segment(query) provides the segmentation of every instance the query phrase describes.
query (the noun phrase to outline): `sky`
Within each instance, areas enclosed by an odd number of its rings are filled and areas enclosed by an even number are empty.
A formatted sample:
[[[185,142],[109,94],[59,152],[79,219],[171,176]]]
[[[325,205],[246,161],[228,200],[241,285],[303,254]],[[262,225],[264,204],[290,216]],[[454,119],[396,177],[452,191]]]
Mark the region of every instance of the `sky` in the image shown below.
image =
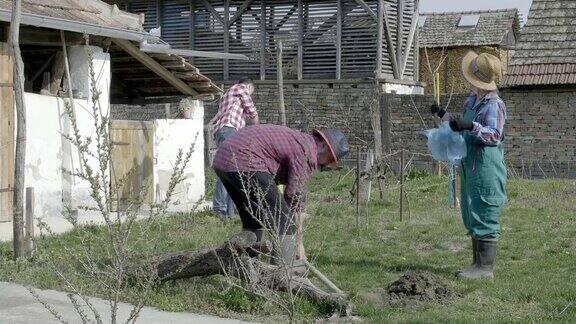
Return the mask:
[[[525,23],[532,0],[420,0],[420,12],[437,12],[458,11],[481,10],[495,9],[518,8]]]

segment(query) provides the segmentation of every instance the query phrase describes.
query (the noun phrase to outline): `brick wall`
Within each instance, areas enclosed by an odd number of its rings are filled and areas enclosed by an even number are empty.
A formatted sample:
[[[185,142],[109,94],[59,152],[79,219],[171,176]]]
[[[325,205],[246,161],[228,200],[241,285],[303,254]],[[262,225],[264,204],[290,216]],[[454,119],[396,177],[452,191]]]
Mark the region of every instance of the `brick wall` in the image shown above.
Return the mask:
[[[286,84],[284,92],[287,122],[290,127],[304,131],[307,131],[315,127],[337,127],[350,134],[350,142],[355,145],[371,140],[372,136],[370,113],[370,105],[375,104],[377,99],[374,95],[374,87],[371,83],[348,84]],[[279,124],[280,122],[277,85],[259,84],[253,98],[262,123],[268,123]],[[214,103],[205,103],[205,120],[209,121],[216,114],[218,104]]]
[[[509,115],[505,145],[507,163],[513,172],[520,176],[529,177],[563,177],[576,178],[576,88],[568,89],[544,90],[539,89],[529,90],[508,90],[503,92],[502,96],[507,106]]]
[[[553,91],[531,90],[503,91],[502,96],[506,103],[509,116],[505,146],[507,163],[513,175],[528,177],[567,177],[576,178],[576,89],[564,89]],[[357,84],[310,84],[286,85],[285,96],[287,120],[290,127],[306,131],[316,126],[338,127],[348,134],[352,146],[371,147],[373,138],[370,113],[370,105],[375,104],[374,87],[369,83]],[[406,95],[384,94],[379,102],[384,119],[389,113],[390,153],[404,148],[416,166],[430,169],[431,161],[427,154],[425,138],[420,131],[431,128],[435,122],[430,115],[428,109],[434,98],[429,95]],[[260,114],[262,122],[279,124],[279,118],[276,85],[258,85],[254,100]],[[144,119],[156,116],[164,117],[164,104],[141,106],[112,105],[112,117],[116,119]],[[450,102],[449,111],[459,111],[465,95],[454,95]],[[216,103],[205,103],[205,122],[209,121],[216,112]],[[444,106],[448,101],[448,97],[442,97]]]

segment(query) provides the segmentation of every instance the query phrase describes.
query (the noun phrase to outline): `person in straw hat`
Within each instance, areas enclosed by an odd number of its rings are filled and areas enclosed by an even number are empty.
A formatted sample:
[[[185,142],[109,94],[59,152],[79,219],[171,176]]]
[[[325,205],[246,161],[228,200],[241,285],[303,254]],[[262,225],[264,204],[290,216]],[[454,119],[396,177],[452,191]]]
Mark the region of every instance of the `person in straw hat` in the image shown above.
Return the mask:
[[[493,55],[485,53],[480,54],[470,51],[463,57],[461,67],[464,78],[470,86],[471,94],[465,101],[462,117],[452,116],[444,109],[436,106],[432,106],[432,112],[449,123],[452,130],[461,133],[465,140],[467,148],[467,156],[463,160],[461,166],[461,212],[464,225],[472,239],[473,261],[471,266],[457,272],[458,277],[465,279],[494,278],[493,267],[496,254],[497,242],[500,235],[500,220],[501,208],[507,199],[505,186],[506,182],[506,168],[504,162],[502,143],[504,139],[504,129],[507,116],[506,107],[503,101],[499,96],[496,81],[501,75],[501,61]]]

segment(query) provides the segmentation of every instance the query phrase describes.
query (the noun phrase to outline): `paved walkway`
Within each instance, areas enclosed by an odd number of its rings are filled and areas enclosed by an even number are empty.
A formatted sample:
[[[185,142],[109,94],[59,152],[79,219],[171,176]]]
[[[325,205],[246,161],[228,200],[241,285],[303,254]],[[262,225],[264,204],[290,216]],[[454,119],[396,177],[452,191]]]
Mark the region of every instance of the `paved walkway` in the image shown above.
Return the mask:
[[[61,323],[45,309],[43,305],[36,301],[29,291],[22,286],[12,283],[0,282],[0,323],[5,324],[44,324]],[[200,323],[221,324],[248,323],[243,321],[186,313],[177,313],[160,311],[153,308],[145,307],[140,313],[137,323],[152,324],[160,323],[179,324],[189,324]],[[80,317],[78,316],[65,293],[51,290],[37,290],[38,294],[61,315],[63,319],[69,323],[81,323]],[[103,322],[110,323],[110,313],[108,303],[104,300],[97,298],[89,298],[102,317]],[[132,308],[130,304],[121,304],[118,313],[118,323],[123,323],[127,319]],[[87,309],[86,314],[91,314]]]

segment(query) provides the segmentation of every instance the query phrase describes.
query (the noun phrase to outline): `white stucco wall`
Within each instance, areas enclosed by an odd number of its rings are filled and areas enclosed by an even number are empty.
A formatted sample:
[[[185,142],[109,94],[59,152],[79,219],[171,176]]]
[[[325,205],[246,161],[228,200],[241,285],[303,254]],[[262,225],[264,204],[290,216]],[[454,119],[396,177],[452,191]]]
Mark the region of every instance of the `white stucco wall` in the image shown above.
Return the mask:
[[[66,198],[70,192],[72,208],[93,202],[90,196],[91,191],[88,183],[76,177],[66,176],[61,169],[78,170],[80,163],[78,151],[62,134],[73,136],[71,122],[66,112],[63,99],[52,96],[48,96],[30,93],[25,93],[27,127],[26,187],[34,187],[35,195],[35,208],[36,216],[56,216],[61,215]],[[68,49],[71,78],[73,88],[84,94],[83,99],[74,99],[76,121],[82,136],[91,136],[95,135],[94,121],[92,114],[93,105],[90,99],[88,57],[85,46],[73,46]],[[103,52],[101,48],[90,47],[93,53],[93,64],[100,94],[98,109],[105,115],[109,115],[110,59],[109,54]],[[97,162],[93,159],[89,159],[93,168],[97,168]],[[66,80],[62,83],[67,84]]]
[[[194,145],[194,150],[185,171],[185,180],[176,187],[169,210],[174,211],[190,211],[205,194],[204,151],[203,125],[204,113],[203,102],[194,100],[187,100],[186,104],[190,106],[192,114],[190,119],[166,119],[154,121],[155,132],[154,137],[154,195],[156,202],[165,198],[166,193],[176,160],[179,148],[183,150],[185,155],[191,146]]]
[[[423,94],[424,92],[423,87],[419,86],[401,84],[391,83],[384,83],[382,85],[384,93],[408,94]]]
[[[25,183],[26,187],[34,187],[35,193],[35,206],[36,216],[52,216],[61,215],[63,208],[63,191],[69,190],[73,193],[72,198],[73,205],[89,202],[89,184],[77,178],[64,176],[61,168],[74,169],[79,168],[79,157],[78,152],[62,134],[68,133],[71,126],[66,130],[66,125],[69,121],[65,112],[64,100],[60,98],[30,93],[25,93],[27,124],[26,177]],[[82,133],[87,134],[93,131],[93,127],[89,127],[88,121],[92,120],[86,109],[88,105],[87,101],[75,99],[76,111],[76,118],[80,124],[85,125],[80,128]],[[67,178],[71,182],[67,185]]]

